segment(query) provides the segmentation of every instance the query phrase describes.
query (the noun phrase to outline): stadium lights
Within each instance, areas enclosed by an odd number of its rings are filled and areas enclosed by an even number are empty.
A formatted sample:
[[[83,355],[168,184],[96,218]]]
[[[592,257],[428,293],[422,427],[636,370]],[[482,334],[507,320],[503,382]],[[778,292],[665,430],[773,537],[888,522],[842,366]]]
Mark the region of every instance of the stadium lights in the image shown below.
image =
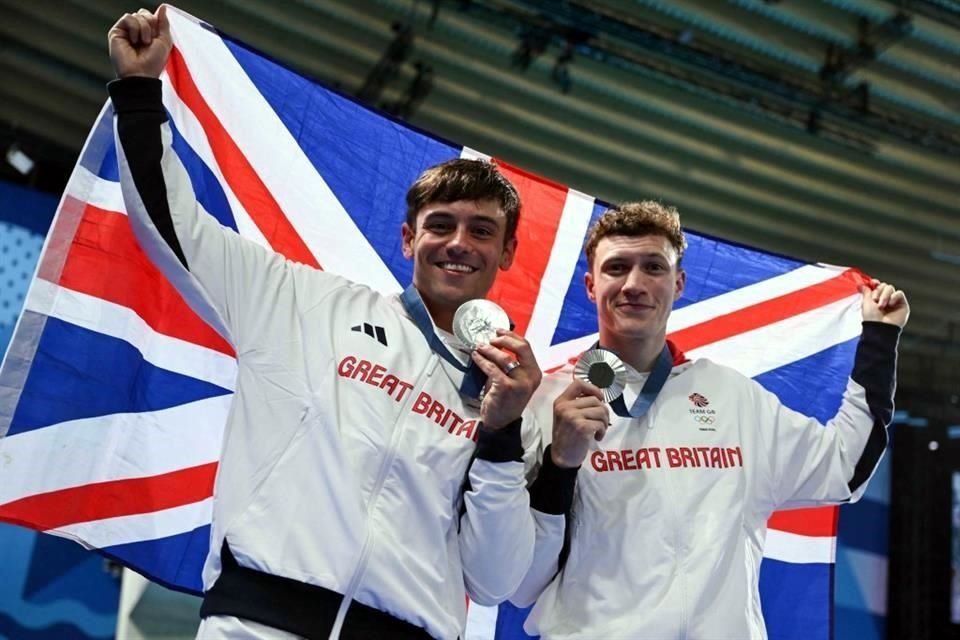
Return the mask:
[[[929,255],[936,260],[950,264],[960,266],[960,245],[954,242],[949,243],[945,242],[943,237],[937,237],[936,246],[930,250]]]
[[[960,254],[949,253],[937,250],[930,250],[930,256],[936,260],[960,266]]]
[[[26,175],[31,172],[35,165],[34,160],[19,148],[18,144],[14,143],[9,146],[6,155],[6,161],[21,174]]]
[[[881,52],[909,34],[914,27],[908,10],[931,12],[940,0],[899,0],[903,8],[881,23],[860,19],[858,39],[853,47],[828,46],[819,74],[783,74],[766,67],[759,59],[697,39],[695,31],[657,26],[602,4],[573,0],[474,0],[462,4],[462,10],[498,23],[518,35],[518,45],[511,56],[511,66],[523,72],[553,44],[561,48],[574,32],[583,36],[572,42],[578,58],[590,59],[631,72],[639,70],[667,76],[697,90],[718,95],[745,105],[750,111],[791,126],[800,128],[863,153],[875,153],[877,132],[951,156],[960,156],[960,134],[953,128],[942,126],[897,104],[875,100],[868,82],[850,88],[844,82],[853,72],[875,60]],[[560,59],[550,76],[563,91],[572,85],[568,62]],[[960,21],[960,12],[941,8],[940,12]]]

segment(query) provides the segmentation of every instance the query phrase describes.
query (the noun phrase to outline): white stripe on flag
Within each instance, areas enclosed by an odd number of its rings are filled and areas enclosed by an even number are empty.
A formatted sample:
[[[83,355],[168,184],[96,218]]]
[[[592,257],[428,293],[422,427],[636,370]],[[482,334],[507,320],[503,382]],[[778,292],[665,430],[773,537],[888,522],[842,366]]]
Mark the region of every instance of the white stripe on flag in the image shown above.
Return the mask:
[[[152,412],[114,414],[74,420],[5,437],[2,441],[5,481],[0,484],[0,504],[37,494],[106,481],[153,476],[218,461],[223,432],[232,397],[228,394]],[[38,466],[42,466],[43,473],[37,473]]]
[[[318,173],[295,140],[221,39],[213,32],[199,27],[180,14],[171,11],[170,16],[175,44],[182,53],[199,90],[224,127],[318,261],[324,269],[349,278],[357,278],[357,268],[362,268],[363,282],[382,293],[398,293],[402,288],[329,187]]]
[[[30,298],[26,302],[25,309],[56,318],[91,331],[120,339],[135,347],[146,360],[157,367],[186,376],[206,381],[232,391],[235,387],[237,368],[235,359],[223,353],[186,341],[158,333],[148,325],[131,309],[90,295],[65,288],[37,278]]]
[[[782,531],[775,529],[768,529],[763,551],[763,557],[797,564],[818,563],[835,563],[835,537],[830,536],[822,537],[806,536]]]
[[[780,321],[690,350],[686,354],[691,360],[702,357],[732,367],[750,378],[787,365],[854,338],[860,335],[862,318],[860,308],[860,294],[854,295]],[[560,366],[590,347],[598,338],[596,333],[550,347],[540,363],[546,369]]]
[[[103,179],[78,164],[67,186],[65,193],[78,200],[107,211],[126,214],[125,206],[123,201],[120,183]]]
[[[581,353],[589,348],[598,341],[599,337],[598,333],[592,333],[566,342],[555,344],[537,354],[538,361],[544,369],[552,369],[563,365],[567,363],[568,359],[577,357]],[[542,360],[540,354],[543,353]]]
[[[750,378],[798,361],[856,337],[861,333],[860,293],[841,300],[757,329],[745,332],[690,351],[686,354],[692,359],[704,357],[714,362],[732,367]]]
[[[571,283],[579,259],[582,242],[591,218],[595,201],[593,197],[573,190],[568,190],[563,211],[557,230],[555,240],[540,286],[537,298],[526,334],[540,362],[548,357],[550,343],[562,311],[563,305],[569,286],[583,286],[583,283]],[[534,250],[532,246],[521,250]]]
[[[481,160],[489,162],[492,160],[492,157],[472,148],[464,146],[461,150],[460,158],[471,160]]]
[[[210,523],[212,516],[212,497],[202,501],[164,510],[141,514],[102,519],[89,522],[69,525],[46,531],[51,534],[69,538],[90,549],[104,548],[123,544],[148,541],[188,532]]]
[[[745,287],[707,299],[672,312],[668,324],[668,333],[678,331],[708,321],[713,318],[739,311],[747,307],[766,302],[772,299],[795,292],[837,277],[844,270],[813,265],[806,265],[799,268]]]
[[[494,640],[498,610],[498,606],[483,606],[471,601],[468,606],[466,626],[465,627],[464,640]]]
[[[231,209],[239,234],[264,247],[270,246],[263,234],[250,217],[223,176],[207,140],[205,132],[193,113],[180,99],[170,83],[168,74],[164,72],[161,77],[163,81],[163,102],[173,117],[175,126],[186,142],[211,171],[219,182]]]

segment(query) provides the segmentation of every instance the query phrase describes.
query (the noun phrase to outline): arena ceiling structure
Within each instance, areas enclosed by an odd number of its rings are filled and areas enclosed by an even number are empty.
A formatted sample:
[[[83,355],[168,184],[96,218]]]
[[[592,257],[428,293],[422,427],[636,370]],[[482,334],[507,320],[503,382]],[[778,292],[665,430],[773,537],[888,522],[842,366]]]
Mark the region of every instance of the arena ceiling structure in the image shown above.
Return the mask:
[[[855,266],[907,290],[914,311],[901,349],[901,388],[940,407],[960,400],[960,2],[945,0],[180,0],[176,5],[304,74],[431,132],[488,153],[608,201],[654,197],[679,208],[688,228],[805,260]],[[112,76],[106,53],[106,31],[119,14],[139,7],[117,0],[0,0],[0,146],[25,151],[37,164],[26,178],[4,163],[0,175],[53,191],[59,190],[105,98],[104,83]]]

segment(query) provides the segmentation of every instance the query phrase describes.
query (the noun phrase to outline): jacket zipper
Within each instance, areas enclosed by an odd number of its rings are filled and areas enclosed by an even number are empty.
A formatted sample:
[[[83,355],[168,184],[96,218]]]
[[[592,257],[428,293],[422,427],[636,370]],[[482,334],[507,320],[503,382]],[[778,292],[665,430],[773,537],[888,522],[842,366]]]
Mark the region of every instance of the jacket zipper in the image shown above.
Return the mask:
[[[366,514],[367,529],[355,571],[343,594],[343,598],[329,636],[327,640],[338,640],[348,610],[365,572],[370,550],[373,528],[371,521],[380,493],[389,474],[389,470],[395,459],[400,440],[400,435],[403,430],[401,426],[407,418],[412,406],[426,382],[433,374],[440,359],[436,354],[431,354],[429,361],[407,400],[402,406],[394,425],[389,446],[379,469],[377,479],[371,492]]]

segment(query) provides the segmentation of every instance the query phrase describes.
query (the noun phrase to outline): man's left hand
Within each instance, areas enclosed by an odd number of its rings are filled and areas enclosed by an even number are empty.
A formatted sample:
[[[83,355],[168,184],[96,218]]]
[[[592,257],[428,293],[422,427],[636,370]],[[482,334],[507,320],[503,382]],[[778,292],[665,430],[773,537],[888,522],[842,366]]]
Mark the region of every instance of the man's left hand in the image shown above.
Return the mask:
[[[873,280],[873,288],[863,284],[860,289],[862,296],[862,316],[864,321],[876,321],[896,325],[902,328],[906,325],[910,311],[909,304],[903,291],[896,289],[893,285]]]
[[[488,377],[487,386],[481,403],[480,412],[484,428],[496,430],[506,426],[520,417],[542,378],[542,374],[528,342],[521,336],[511,331],[498,330],[498,334],[489,345],[480,345],[472,354],[473,361]]]

